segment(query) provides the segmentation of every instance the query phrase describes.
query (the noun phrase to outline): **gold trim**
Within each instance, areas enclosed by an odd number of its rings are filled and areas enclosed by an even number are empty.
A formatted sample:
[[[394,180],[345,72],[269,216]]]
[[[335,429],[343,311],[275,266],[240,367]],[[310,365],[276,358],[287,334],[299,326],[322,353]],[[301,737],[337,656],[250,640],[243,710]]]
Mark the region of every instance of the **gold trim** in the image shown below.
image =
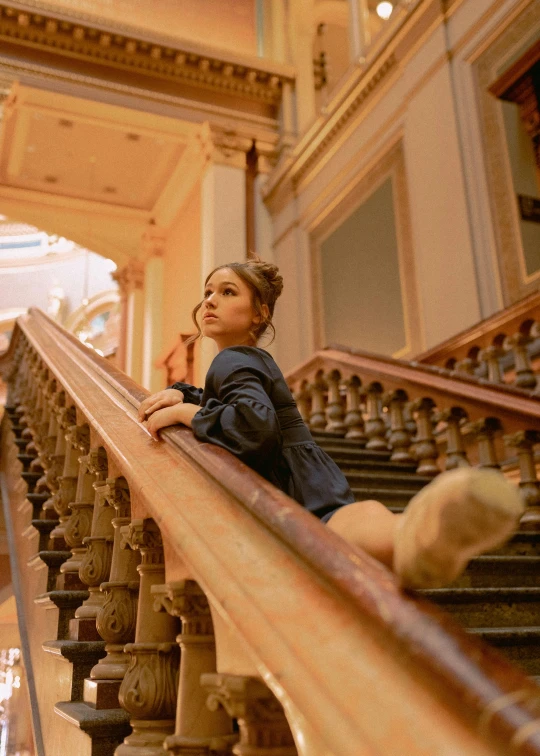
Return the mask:
[[[10,4],[0,3],[0,39],[7,43],[16,44],[114,68],[177,81],[194,86],[250,99],[276,106],[280,103],[283,83],[293,81],[293,73],[267,69],[248,63],[240,63],[210,54],[152,42],[135,36],[106,31],[86,21],[64,20],[50,13],[34,13],[21,10]]]

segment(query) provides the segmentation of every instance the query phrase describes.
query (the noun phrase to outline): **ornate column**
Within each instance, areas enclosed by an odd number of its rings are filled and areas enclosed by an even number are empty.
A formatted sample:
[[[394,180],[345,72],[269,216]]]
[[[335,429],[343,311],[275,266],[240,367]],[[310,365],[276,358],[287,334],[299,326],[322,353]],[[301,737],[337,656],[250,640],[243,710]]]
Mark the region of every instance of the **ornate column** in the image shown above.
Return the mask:
[[[142,361],[142,383],[152,394],[163,388],[163,374],[155,368],[155,362],[159,357],[162,350],[163,315],[162,306],[164,291],[164,266],[163,259],[166,247],[166,235],[164,230],[154,226],[149,226],[142,238],[142,254],[145,261],[144,278],[144,299]]]
[[[144,324],[144,264],[138,260],[131,260],[128,264],[113,274],[113,278],[118,282],[121,296],[121,328],[119,349],[120,359],[120,367],[137,382],[142,382],[142,344]]]
[[[133,548],[140,549],[141,563],[138,568],[140,576],[140,587],[135,642],[126,644],[124,651],[130,656],[129,666],[120,687],[119,698],[122,707],[130,714],[133,732],[115,752],[115,756],[163,756],[163,741],[174,732],[177,691],[178,685],[179,649],[175,641],[178,630],[178,620],[164,612],[158,613],[153,611],[152,585],[163,585],[165,574],[163,547],[160,531],[152,519],[132,521],[127,530],[127,539]]]
[[[120,686],[128,667],[128,658],[124,651],[124,644],[134,642],[139,590],[139,576],[137,570],[141,553],[126,540],[130,519],[130,491],[124,478],[111,478],[106,481],[109,488],[108,501],[114,509],[114,516],[111,522],[114,529],[113,547],[109,581],[100,583],[100,589],[103,595],[103,603],[97,614],[96,624],[99,634],[106,642],[106,656],[93,667],[84,685],[84,700],[97,708],[115,708],[119,706],[118,697]]]
[[[281,705],[266,685],[259,679],[241,676],[216,674],[212,675],[205,674],[200,681],[209,692],[208,705],[212,710],[222,705],[230,715],[238,720],[240,732],[240,741],[231,749],[234,756],[298,756],[290,728]]]
[[[432,423],[433,417],[434,402],[429,398],[421,398],[412,403],[412,407],[417,426],[417,434],[414,440],[414,453],[418,461],[417,473],[423,475],[433,476],[437,475],[440,471],[437,465],[438,451],[436,443],[433,434],[433,427]]]
[[[76,418],[75,407],[65,408],[59,419],[60,428],[65,440],[65,453],[62,473],[58,478],[58,490],[54,497],[55,520],[59,517],[59,522],[55,525],[49,537],[49,547],[53,550],[67,550],[62,525],[69,516],[69,504],[74,500],[78,476],[79,464],[78,458],[80,453],[81,444],[87,449],[89,442],[89,431],[87,426],[78,426],[74,425]]]
[[[169,613],[182,619],[182,632],[177,638],[181,651],[180,674],[175,733],[165,740],[165,749],[178,756],[209,756],[213,754],[228,753],[230,744],[237,739],[233,734],[231,720],[222,707],[215,707],[212,711],[206,707],[207,695],[200,683],[202,674],[216,674],[216,655],[215,640],[209,604],[204,593],[195,581],[187,580],[153,587],[156,609],[165,608]]]
[[[405,425],[404,416],[404,407],[408,400],[408,397],[405,391],[398,389],[385,397],[383,401],[384,406],[387,406],[390,414],[390,434],[388,439],[388,443],[392,451],[390,461],[400,463],[409,463],[415,461],[410,452],[411,442],[411,437]]]

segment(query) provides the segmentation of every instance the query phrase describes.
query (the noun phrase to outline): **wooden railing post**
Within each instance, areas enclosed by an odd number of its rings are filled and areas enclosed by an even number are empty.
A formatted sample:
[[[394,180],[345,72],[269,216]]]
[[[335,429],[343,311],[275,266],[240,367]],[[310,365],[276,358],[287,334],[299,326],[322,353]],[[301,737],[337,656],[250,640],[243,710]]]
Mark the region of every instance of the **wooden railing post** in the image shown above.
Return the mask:
[[[433,476],[437,475],[440,471],[436,461],[438,457],[438,452],[433,433],[433,412],[435,404],[430,398],[424,397],[413,402],[412,407],[417,426],[417,434],[413,442],[414,453],[418,461],[417,473],[421,475]]]
[[[516,378],[515,385],[521,388],[532,389],[536,387],[537,381],[531,366],[529,355],[527,350],[527,346],[532,340],[530,336],[518,332],[506,340],[505,344],[509,350],[512,350],[514,354]]]
[[[327,423],[325,429],[326,432],[341,435],[345,434],[346,428],[344,420],[345,412],[341,395],[341,374],[336,369],[328,373],[326,377],[326,382],[328,386],[328,400],[326,410],[326,415]]]
[[[311,394],[309,388],[308,381],[302,381],[298,390],[294,394],[294,398],[301,416],[305,423],[309,426],[311,410]]]
[[[314,382],[310,386],[312,401],[309,426],[316,431],[324,431],[326,424],[326,418],[325,399],[327,386],[323,378],[322,370],[317,372]]]
[[[445,466],[446,471],[454,468],[470,466],[465,449],[461,428],[462,424],[468,417],[466,411],[459,407],[451,407],[437,413],[436,418],[436,422],[444,422],[446,425],[446,434],[447,442]]]
[[[488,376],[488,380],[495,383],[504,383],[503,379],[499,359],[503,356],[504,352],[501,348],[493,345],[487,347],[479,352],[479,360],[485,362],[487,366]]]
[[[127,541],[141,552],[141,563],[138,568],[140,576],[140,587],[135,642],[126,644],[124,651],[130,658],[129,666],[120,687],[119,698],[122,707],[130,714],[133,731],[115,751],[116,756],[162,756],[164,739],[174,733],[177,691],[178,687],[179,649],[176,638],[179,629],[177,619],[164,612],[158,613],[153,611],[154,599],[151,592],[152,586],[163,584],[165,576],[163,545],[160,532],[153,520],[133,520],[128,527]]]
[[[366,446],[367,449],[371,449],[379,451],[388,449],[388,444],[385,437],[386,427],[381,415],[381,408],[382,386],[378,383],[373,383],[368,386],[366,393],[367,411],[367,418],[365,422],[365,429],[368,440]]]
[[[231,752],[236,756],[297,756],[297,751],[289,725],[281,705],[274,695],[263,682],[255,678],[234,675],[217,674],[202,676],[202,684],[209,691],[208,704],[211,709],[223,706],[230,715],[238,720],[240,732],[240,739]]]
[[[124,536],[130,523],[130,495],[129,488],[124,478],[111,478],[106,481],[109,488],[108,500],[114,509],[114,516],[111,522],[114,529],[114,536],[109,581],[101,583],[100,588],[103,595],[103,603],[97,614],[96,625],[99,634],[105,641],[106,656],[92,668],[89,679],[85,679],[84,700],[99,708],[115,708],[119,706],[118,697],[120,686],[128,667],[128,657],[124,652],[124,645],[135,640],[135,634],[139,588],[139,576],[137,569],[140,559],[140,552],[132,547]]]
[[[367,439],[365,433],[364,422],[362,414],[361,399],[361,381],[357,376],[353,375],[350,379],[346,381],[346,404],[345,425],[347,429],[346,438],[366,443]]]
[[[156,599],[155,608],[164,607],[169,613],[182,619],[182,630],[177,639],[181,649],[180,672],[175,733],[165,739],[164,748],[176,756],[206,756],[229,752],[230,744],[237,739],[233,734],[231,718],[222,707],[214,707],[212,711],[206,706],[207,694],[200,683],[202,675],[216,673],[216,647],[212,619],[208,602],[204,593],[195,581],[188,580],[152,587]]]
[[[404,407],[408,399],[406,392],[402,390],[397,390],[386,395],[383,400],[384,406],[388,407],[390,416],[390,431],[388,443],[392,451],[390,461],[400,463],[409,463],[415,461],[410,452],[411,438],[404,421]]]
[[[518,456],[520,472],[520,479],[519,486],[526,508],[520,522],[520,528],[531,530],[540,530],[540,483],[537,477],[534,453],[534,446],[540,442],[540,432],[528,430],[519,432],[503,437],[506,445],[516,450]]]
[[[79,570],[86,548],[83,544],[83,538],[90,534],[91,525],[96,494],[93,483],[104,481],[107,471],[107,458],[103,448],[88,451],[88,455],[79,458],[80,470],[75,501],[70,502],[69,507],[71,514],[64,518],[63,529],[65,540],[72,553],[71,557],[61,566],[57,586],[60,589],[72,588],[85,589],[79,577]]]
[[[475,436],[478,446],[478,453],[479,467],[498,469],[500,468],[497,458],[495,446],[495,434],[503,429],[500,422],[497,418],[489,417],[478,420],[467,425],[466,428]]]

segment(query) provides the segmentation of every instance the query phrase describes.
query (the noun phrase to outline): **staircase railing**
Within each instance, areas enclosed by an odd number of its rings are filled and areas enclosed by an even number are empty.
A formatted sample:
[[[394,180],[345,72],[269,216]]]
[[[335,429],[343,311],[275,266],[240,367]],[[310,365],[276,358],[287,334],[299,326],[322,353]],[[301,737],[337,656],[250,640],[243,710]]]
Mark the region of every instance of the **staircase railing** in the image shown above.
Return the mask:
[[[484,377],[495,383],[505,383],[533,391],[538,385],[538,373],[540,369],[540,293],[534,293],[416,357],[418,362],[447,368],[458,372]]]
[[[98,740],[101,754],[115,751],[119,756],[176,753],[257,755],[358,756],[374,754],[540,754],[539,690],[524,674],[427,603],[401,592],[387,569],[345,543],[312,516],[223,450],[196,442],[189,430],[171,429],[163,433],[164,443],[155,443],[136,419],[136,409],[146,392],[35,309],[19,321],[2,367],[10,389],[2,433],[1,466],[2,497],[10,523],[14,569],[20,582],[19,613],[25,616],[28,638],[26,662],[35,681],[35,728],[45,754],[90,753]],[[521,417],[537,420],[522,403]],[[353,355],[344,356],[335,364],[352,364]],[[310,374],[306,364],[298,376]]]

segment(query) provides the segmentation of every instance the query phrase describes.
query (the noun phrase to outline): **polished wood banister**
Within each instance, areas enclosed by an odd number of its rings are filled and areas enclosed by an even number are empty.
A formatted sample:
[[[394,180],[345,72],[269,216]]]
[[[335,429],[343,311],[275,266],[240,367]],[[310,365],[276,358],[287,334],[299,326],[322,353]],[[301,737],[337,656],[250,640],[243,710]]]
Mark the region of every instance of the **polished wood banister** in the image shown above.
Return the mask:
[[[289,384],[298,385],[304,380],[308,380],[319,370],[326,372],[336,369],[347,375],[357,374],[373,381],[383,381],[387,389],[400,388],[410,392],[411,396],[426,394],[447,403],[455,402],[466,408],[471,419],[493,413],[505,421],[509,430],[521,428],[524,423],[533,428],[540,428],[540,397],[534,396],[529,391],[501,384],[492,384],[480,378],[414,362],[407,362],[338,345],[334,345],[319,351],[286,375]]]
[[[172,429],[163,432],[164,444],[156,444],[135,419],[135,410],[146,392],[39,312],[34,311],[21,320],[4,364],[11,360],[22,332],[86,417],[92,418],[94,431],[107,447],[114,467],[127,479],[132,491],[133,517],[152,516],[165,536],[168,581],[194,576],[206,591],[217,618],[240,634],[252,665],[282,701],[300,735],[305,719],[319,741],[338,754],[369,754],[381,732],[370,731],[371,706],[390,707],[386,715],[396,738],[410,754],[424,752],[420,733],[432,738],[437,728],[466,753],[540,754],[540,722],[537,714],[538,688],[488,646],[470,637],[431,605],[401,593],[390,573],[367,556],[352,549],[308,513],[222,449],[199,443],[188,430]],[[221,666],[237,673],[234,656],[223,652]],[[390,676],[385,682],[376,677],[384,671]],[[347,364],[346,358],[331,357],[340,364]]]

